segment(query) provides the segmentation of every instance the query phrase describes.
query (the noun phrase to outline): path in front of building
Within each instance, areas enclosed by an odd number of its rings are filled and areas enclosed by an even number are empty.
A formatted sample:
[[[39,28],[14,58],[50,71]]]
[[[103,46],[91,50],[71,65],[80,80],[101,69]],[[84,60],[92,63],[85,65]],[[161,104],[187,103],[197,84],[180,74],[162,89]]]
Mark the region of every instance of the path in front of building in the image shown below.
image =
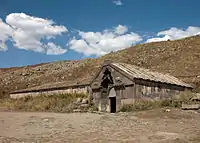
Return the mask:
[[[200,143],[200,113],[193,111],[183,111],[175,109],[171,109],[167,113],[165,109],[157,109],[155,110],[146,111],[134,113],[124,113],[110,114],[106,113],[102,114],[82,113],[62,114],[52,113],[46,113],[4,112],[0,112],[0,143],[32,143],[34,142],[41,143],[88,143],[122,143],[120,142],[129,143],[191,143]]]

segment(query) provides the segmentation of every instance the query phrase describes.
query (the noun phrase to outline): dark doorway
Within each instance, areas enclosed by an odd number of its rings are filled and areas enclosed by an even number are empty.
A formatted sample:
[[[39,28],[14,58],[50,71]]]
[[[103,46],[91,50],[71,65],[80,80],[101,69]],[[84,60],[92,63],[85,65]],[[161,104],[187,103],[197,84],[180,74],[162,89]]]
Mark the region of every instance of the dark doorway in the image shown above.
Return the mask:
[[[111,113],[115,113],[116,111],[116,97],[111,97],[109,98],[110,100],[110,111]]]

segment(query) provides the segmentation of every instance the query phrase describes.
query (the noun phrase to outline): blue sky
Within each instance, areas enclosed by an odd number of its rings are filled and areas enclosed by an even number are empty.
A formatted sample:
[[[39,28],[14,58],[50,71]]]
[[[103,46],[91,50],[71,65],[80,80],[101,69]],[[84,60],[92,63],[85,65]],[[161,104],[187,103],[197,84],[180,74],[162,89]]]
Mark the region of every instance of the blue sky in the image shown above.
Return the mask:
[[[80,59],[90,57],[97,57],[108,53],[112,51],[120,50],[139,43],[162,41],[170,39],[170,40],[174,40],[195,35],[200,34],[200,8],[199,10],[200,0],[195,0],[191,1],[187,0],[169,0],[165,1],[157,0],[153,0],[149,1],[145,0],[82,0],[51,0],[47,1],[43,0],[21,0],[15,1],[11,0],[1,1],[0,8],[0,67],[6,67],[27,65],[53,61],[62,60],[69,60]]]

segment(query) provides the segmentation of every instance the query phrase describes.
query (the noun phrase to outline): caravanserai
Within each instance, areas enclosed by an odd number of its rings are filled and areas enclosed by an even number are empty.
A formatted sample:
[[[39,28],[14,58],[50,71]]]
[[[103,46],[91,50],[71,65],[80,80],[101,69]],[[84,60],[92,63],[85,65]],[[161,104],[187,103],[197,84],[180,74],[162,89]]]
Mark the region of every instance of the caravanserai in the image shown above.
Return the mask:
[[[35,88],[22,90],[20,91],[16,91],[10,94],[11,98],[18,98],[31,95],[32,96],[43,94],[47,94],[48,95],[52,94],[69,93],[87,93],[94,104],[98,107],[99,111],[112,112],[117,112],[125,104],[132,104],[135,100],[140,99],[147,99],[145,100],[153,99],[160,100],[170,98],[183,91],[192,89],[191,85],[187,84],[173,76],[156,72],[153,72],[148,69],[146,69],[133,65],[122,63],[112,62],[108,60],[104,63],[99,71],[90,83],[83,84],[70,86],[68,85],[61,87],[53,88],[33,89]]]
[[[90,84],[92,91],[92,97],[95,104],[101,112],[102,111],[115,112],[119,110],[122,105],[127,104],[132,104],[135,100],[140,99],[145,99],[147,100],[152,99],[156,99],[160,100],[173,97],[175,95],[183,91],[192,89],[192,86],[170,75],[151,71],[147,69],[141,68],[137,66],[123,63],[117,63],[108,61],[104,64],[99,72]]]

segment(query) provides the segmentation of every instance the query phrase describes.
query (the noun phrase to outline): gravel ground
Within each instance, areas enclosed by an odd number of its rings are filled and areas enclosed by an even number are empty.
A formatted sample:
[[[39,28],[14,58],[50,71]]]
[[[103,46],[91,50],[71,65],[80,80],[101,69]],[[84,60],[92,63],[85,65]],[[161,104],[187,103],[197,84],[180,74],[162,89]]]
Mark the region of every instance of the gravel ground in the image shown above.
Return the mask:
[[[61,114],[57,113],[13,112],[0,112],[0,142],[3,143],[64,143],[107,143],[105,142],[114,143],[166,143],[200,143],[200,113],[193,111],[183,111],[176,109],[172,109],[168,112],[164,109],[155,109],[153,110],[131,113],[118,113],[114,114],[102,113],[83,113]]]

